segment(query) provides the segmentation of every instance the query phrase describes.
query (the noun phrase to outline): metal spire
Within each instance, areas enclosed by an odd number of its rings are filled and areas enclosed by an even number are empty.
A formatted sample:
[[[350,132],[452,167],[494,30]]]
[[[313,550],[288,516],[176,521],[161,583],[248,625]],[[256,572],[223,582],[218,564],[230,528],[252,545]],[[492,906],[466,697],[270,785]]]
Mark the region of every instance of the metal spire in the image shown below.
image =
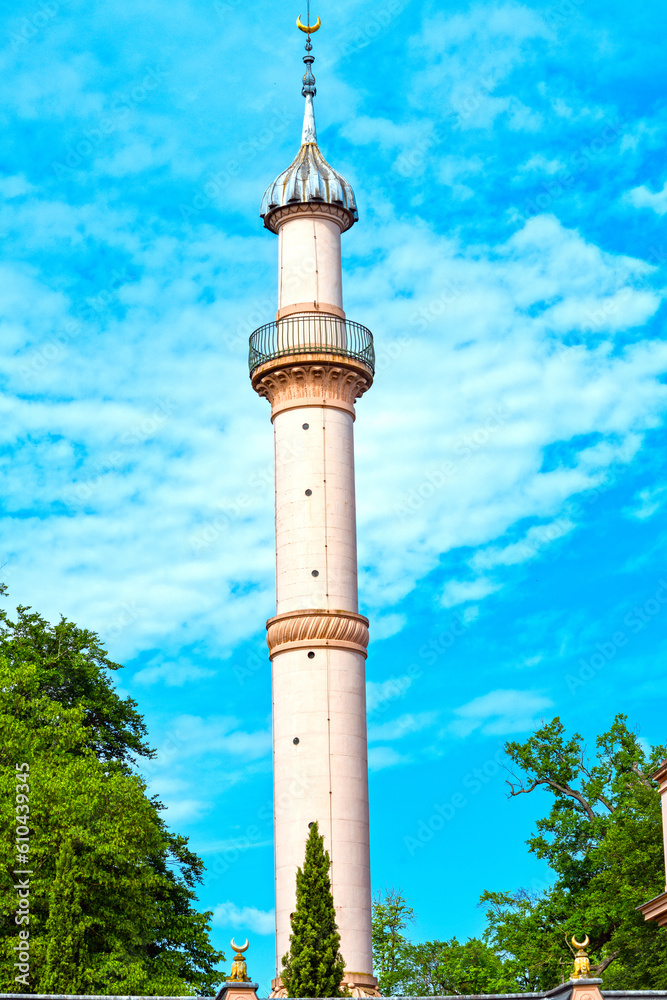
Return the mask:
[[[311,68],[315,57],[311,55],[312,45],[310,35],[318,30],[321,24],[320,17],[317,18],[317,22],[314,26],[310,26],[310,0],[308,0],[307,25],[302,25],[300,15],[296,22],[299,29],[307,34],[307,38],[305,47],[306,51],[303,61],[306,65],[306,71],[303,78],[302,94],[306,99],[302,136],[302,144],[317,143],[316,129],[314,116],[313,99],[316,94],[315,78]]]
[[[299,16],[296,20],[297,28],[307,34],[306,52],[303,58],[306,68],[303,78],[302,94],[305,98],[305,110],[303,122],[302,143],[294,159],[287,169],[282,171],[266,190],[262,199],[260,213],[266,227],[274,232],[279,231],[274,227],[277,210],[282,207],[313,203],[334,205],[343,210],[345,229],[350,228],[358,219],[358,215],[353,190],[346,180],[327,163],[318,146],[313,108],[313,100],[316,92],[315,79],[311,69],[314,59],[312,52],[312,35],[321,25],[319,16],[314,24],[310,24],[310,10],[308,10],[308,23],[304,24]]]

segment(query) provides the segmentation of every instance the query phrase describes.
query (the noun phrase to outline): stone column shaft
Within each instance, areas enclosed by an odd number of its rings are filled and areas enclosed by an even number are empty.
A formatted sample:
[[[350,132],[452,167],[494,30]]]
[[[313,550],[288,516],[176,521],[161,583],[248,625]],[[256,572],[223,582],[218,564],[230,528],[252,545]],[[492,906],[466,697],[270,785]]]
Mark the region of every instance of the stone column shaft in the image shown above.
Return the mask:
[[[279,238],[279,315],[288,307],[301,306],[306,309],[318,308],[325,313],[332,305],[336,311],[342,309],[341,229],[336,217],[324,212],[320,213],[311,212],[290,216],[288,225],[281,225],[278,232]]]

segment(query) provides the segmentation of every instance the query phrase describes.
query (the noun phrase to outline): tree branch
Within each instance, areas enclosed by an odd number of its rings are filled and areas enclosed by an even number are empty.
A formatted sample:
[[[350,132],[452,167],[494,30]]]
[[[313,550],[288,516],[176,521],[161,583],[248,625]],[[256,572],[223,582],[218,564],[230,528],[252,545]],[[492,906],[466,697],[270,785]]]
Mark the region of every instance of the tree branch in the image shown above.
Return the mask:
[[[581,793],[567,785],[560,785],[552,779],[547,779],[548,784],[549,784],[563,794],[568,796],[576,800],[582,805],[590,820],[593,821],[596,817],[591,806],[586,799]]]
[[[646,787],[653,792],[655,790],[649,779],[647,777],[640,769],[638,764],[635,760],[632,765],[632,770],[642,783]]]
[[[598,793],[597,797],[600,802],[611,812],[615,810],[614,806],[610,804],[602,794]]]
[[[547,785],[567,796],[579,802],[588,816],[589,820],[593,821],[597,817],[589,803],[583,795],[575,789],[567,785],[561,785],[549,777],[541,779],[534,779],[530,787],[526,788],[513,785],[511,781],[507,782],[510,788],[510,795],[513,796],[520,794],[528,794],[534,790],[538,785]],[[608,803],[604,802],[608,809],[612,810]]]
[[[539,785],[549,783],[545,780],[539,780],[535,779],[529,788],[523,788],[520,783],[518,786],[513,785],[510,780],[506,781],[510,789],[510,795],[512,796],[520,794],[527,794],[531,792]]]
[[[610,955],[597,965],[591,967],[598,977],[601,977],[601,975],[614,960],[620,955],[620,951],[618,950]]]

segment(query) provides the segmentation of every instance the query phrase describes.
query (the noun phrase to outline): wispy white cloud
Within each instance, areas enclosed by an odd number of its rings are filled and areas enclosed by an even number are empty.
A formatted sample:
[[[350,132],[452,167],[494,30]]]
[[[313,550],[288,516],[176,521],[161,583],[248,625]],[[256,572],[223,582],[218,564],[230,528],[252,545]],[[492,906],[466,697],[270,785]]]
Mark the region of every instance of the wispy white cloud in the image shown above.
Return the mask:
[[[22,173],[18,175],[0,177],[0,194],[3,198],[10,199],[23,196],[36,190],[34,186],[26,178]]]
[[[165,808],[165,819],[169,825],[195,821],[210,811],[213,803],[202,797],[197,798],[192,795],[195,786],[192,782],[176,777],[172,773],[161,775],[150,780],[148,784],[148,789],[151,796],[156,796]]]
[[[658,486],[651,488],[646,488],[639,491],[634,498],[634,502],[632,506],[627,507],[624,512],[627,516],[635,518],[639,520],[645,520],[653,516],[662,507],[667,490],[666,486]]]
[[[371,625],[373,641],[380,640],[389,638],[402,630],[405,626],[407,622],[407,616],[403,613],[395,612],[388,614],[377,614],[373,616],[373,620]]]
[[[370,743],[396,740],[420,731],[433,725],[437,719],[439,712],[423,712],[419,713],[409,713],[387,722],[370,726],[368,730],[368,739]]]
[[[558,158],[549,159],[542,154],[534,154],[524,163],[520,166],[520,171],[525,173],[536,172],[541,174],[552,175],[565,168],[564,162]]]
[[[548,523],[534,526],[527,530],[519,540],[504,546],[492,546],[478,550],[470,562],[474,570],[486,570],[501,566],[507,566],[521,563],[534,558],[541,554],[554,543],[568,535],[576,527],[575,522],[566,517],[562,517]]]
[[[273,845],[273,840],[250,840],[247,836],[235,838],[233,837],[221,840],[199,842],[193,843],[192,848],[199,854],[203,856],[214,854],[260,849]]]
[[[213,925],[230,928],[234,928],[239,935],[249,932],[261,935],[269,935],[275,932],[275,910],[264,911],[250,906],[239,906],[232,902],[228,901],[215,905],[213,912],[212,921]],[[240,945],[243,940],[239,937],[237,940]]]
[[[419,138],[423,138],[423,127],[417,122],[411,122],[407,124],[400,124],[385,118],[372,118],[360,114],[345,124],[341,131],[341,135],[358,145],[379,145],[383,148],[411,147]]]
[[[506,115],[510,129],[534,131],[541,119],[539,115],[525,104],[514,94],[503,93],[503,84],[522,60],[524,46],[549,34],[549,28],[539,13],[519,3],[500,3],[491,8],[482,4],[474,4],[468,11],[453,15],[443,13],[429,18],[428,28],[413,44],[422,57],[423,69],[412,77],[414,94],[429,93],[431,100],[452,109],[460,129],[489,128],[499,115]]]
[[[627,197],[630,203],[637,208],[648,208],[661,216],[667,212],[667,181],[659,192],[653,192],[645,185],[638,186],[629,191]]]
[[[240,728],[240,722],[236,718],[221,716],[207,716],[182,715],[175,718],[170,728],[170,733],[179,757],[189,757],[202,752],[210,753],[215,752],[229,754],[248,760],[260,759],[270,754],[272,744],[271,733],[269,729],[256,732],[247,732]]]
[[[368,762],[369,770],[373,772],[397,766],[404,765],[410,762],[410,757],[399,753],[392,747],[383,746],[377,747],[370,747],[368,753]]]
[[[178,662],[158,662],[148,666],[137,672],[133,678],[134,682],[143,686],[149,686],[161,682],[170,687],[179,687],[188,682],[215,675],[215,671],[199,666],[191,662],[183,660]]]
[[[456,736],[465,737],[478,730],[484,735],[497,735],[502,736],[525,731],[535,728],[541,718],[541,714],[553,706],[552,700],[539,691],[525,691],[506,689],[499,689],[474,699],[454,710],[457,719],[450,724],[451,732]]]
[[[473,581],[461,581],[453,580],[448,582],[441,597],[441,603],[443,607],[453,607],[463,603],[479,600],[495,592],[500,589],[500,585],[484,578],[480,578]]]
[[[414,676],[404,675],[380,681],[366,681],[366,697],[367,711],[371,713],[393,700],[404,696],[414,681]]]

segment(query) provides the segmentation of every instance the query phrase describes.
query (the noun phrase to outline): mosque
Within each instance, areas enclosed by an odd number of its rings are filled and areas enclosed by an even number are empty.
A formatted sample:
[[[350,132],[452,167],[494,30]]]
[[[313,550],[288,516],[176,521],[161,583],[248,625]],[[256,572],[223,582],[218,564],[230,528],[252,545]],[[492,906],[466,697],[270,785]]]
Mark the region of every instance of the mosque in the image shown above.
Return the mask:
[[[370,623],[358,610],[353,427],[356,401],[372,386],[374,369],[373,337],[369,330],[346,317],[342,302],[341,236],[359,220],[351,185],[326,161],[318,146],[313,102],[316,94],[311,36],[321,24],[304,24],[296,22],[307,38],[302,92],[305,104],[301,145],[294,160],[267,188],[260,207],[265,228],[278,237],[278,306],[275,320],[256,330],[250,338],[249,368],[252,388],[270,403],[275,446],[276,611],[267,623],[267,639],[272,667],[275,854],[276,972],[270,997],[288,997],[280,977],[281,957],[289,951],[290,915],[295,907],[296,870],[302,865],[309,828],[317,820],[331,859],[331,882],[342,953],[347,963],[343,983],[353,997],[380,996],[372,967],[371,904],[365,670]],[[667,990],[605,991],[591,972],[585,949],[587,938],[578,951],[571,979],[547,992],[496,996],[489,1000],[512,1000],[521,996],[538,1000],[667,999]],[[232,942],[235,954],[229,980],[223,984],[215,1000],[257,1000],[257,986],[247,974],[246,943],[239,947]],[[640,908],[645,917],[667,928],[667,891]],[[655,775],[662,794],[663,833],[667,832],[667,761]],[[6,1000],[25,994],[0,994]]]

